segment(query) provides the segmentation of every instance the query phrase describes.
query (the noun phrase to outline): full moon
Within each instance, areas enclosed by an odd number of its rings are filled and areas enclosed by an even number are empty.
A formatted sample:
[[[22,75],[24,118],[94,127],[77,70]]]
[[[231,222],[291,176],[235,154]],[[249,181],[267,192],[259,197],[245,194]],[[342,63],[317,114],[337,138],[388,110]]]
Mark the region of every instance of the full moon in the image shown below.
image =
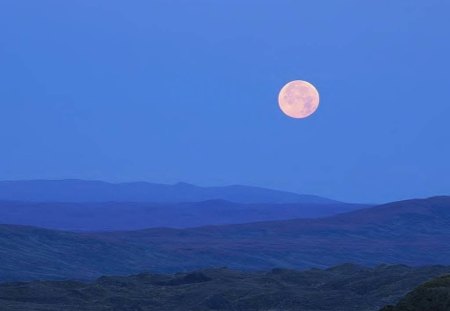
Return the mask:
[[[313,85],[306,81],[296,80],[288,83],[282,88],[279,94],[279,106],[282,111],[288,116],[294,118],[304,118],[308,117],[314,113],[317,109],[319,105],[319,94],[317,90]]]

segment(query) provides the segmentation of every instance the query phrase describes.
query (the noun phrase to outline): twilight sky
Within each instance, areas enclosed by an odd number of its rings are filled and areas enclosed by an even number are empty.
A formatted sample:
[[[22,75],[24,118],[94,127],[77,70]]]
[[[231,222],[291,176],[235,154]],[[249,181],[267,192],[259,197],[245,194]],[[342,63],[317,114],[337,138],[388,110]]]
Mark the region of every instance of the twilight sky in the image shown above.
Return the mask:
[[[339,0],[264,0],[234,1],[226,0],[79,0],[75,1],[45,0],[3,0],[0,6],[0,180],[78,178],[111,181],[147,181],[169,183],[181,181],[203,185],[249,184],[320,195],[347,201],[377,202],[450,193],[450,25],[448,0]],[[278,92],[285,83],[296,79],[309,80],[321,93],[321,105],[315,115],[305,120],[289,119],[280,112],[277,103]]]

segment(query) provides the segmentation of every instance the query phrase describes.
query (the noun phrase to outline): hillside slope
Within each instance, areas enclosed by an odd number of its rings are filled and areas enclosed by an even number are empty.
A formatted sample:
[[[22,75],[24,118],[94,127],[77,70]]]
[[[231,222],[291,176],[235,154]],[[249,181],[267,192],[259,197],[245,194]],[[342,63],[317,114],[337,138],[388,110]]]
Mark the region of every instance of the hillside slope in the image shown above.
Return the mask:
[[[380,311],[446,311],[450,310],[450,275],[445,275],[430,281],[420,286],[407,295],[395,306],[387,306]]]
[[[16,226],[0,226],[0,277],[8,280],[46,278],[88,278],[108,274],[127,274],[145,271],[168,272],[185,271],[208,267],[226,266],[244,270],[267,269],[276,267],[293,268],[327,267],[346,262],[368,265],[401,263],[411,265],[450,264],[450,197],[436,197],[428,199],[398,202],[326,218],[265,222],[236,225],[213,226],[185,229],[154,229],[135,231],[92,233],[71,233]]]
[[[0,309],[6,311],[21,311],[54,310],[77,311],[81,310],[100,311],[107,310],[138,311],[237,310],[264,310],[341,311],[375,311],[385,304],[397,302],[401,296],[419,284],[434,277],[450,271],[449,267],[438,266],[414,268],[401,265],[370,268],[348,264],[324,270],[315,269],[303,271],[277,269],[267,272],[241,272],[223,268],[168,275],[142,274],[124,277],[102,277],[91,283],[71,281],[0,284]]]

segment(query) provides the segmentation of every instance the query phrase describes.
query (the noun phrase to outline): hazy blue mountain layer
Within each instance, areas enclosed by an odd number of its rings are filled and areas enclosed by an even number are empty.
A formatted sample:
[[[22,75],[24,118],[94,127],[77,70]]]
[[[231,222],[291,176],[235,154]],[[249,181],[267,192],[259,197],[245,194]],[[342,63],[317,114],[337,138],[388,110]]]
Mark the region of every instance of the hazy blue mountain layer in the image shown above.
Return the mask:
[[[163,203],[194,202],[212,200],[225,200],[238,203],[298,203],[325,204],[336,203],[336,201],[312,195],[305,195],[256,187],[238,185],[219,187],[201,187],[184,183],[169,185],[143,182],[123,183],[116,184],[98,181],[70,180],[33,180],[29,181],[0,181],[0,200],[13,201],[56,202],[142,202]]]
[[[292,203],[280,204],[269,203],[249,204],[236,203],[220,200],[210,200],[210,201],[186,203],[145,203],[111,202],[85,203],[48,203],[26,202],[0,201],[0,223],[36,226],[45,228],[76,231],[135,230],[147,228],[162,227],[184,228],[211,225],[246,223],[261,221],[282,220],[300,218],[315,218],[333,215],[366,207],[365,205],[339,203],[321,204]]]

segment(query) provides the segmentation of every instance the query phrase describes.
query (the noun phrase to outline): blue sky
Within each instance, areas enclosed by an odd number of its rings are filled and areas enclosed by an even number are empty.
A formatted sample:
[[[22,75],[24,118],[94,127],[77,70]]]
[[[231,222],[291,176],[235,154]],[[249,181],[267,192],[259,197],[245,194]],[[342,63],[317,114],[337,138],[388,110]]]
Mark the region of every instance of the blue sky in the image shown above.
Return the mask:
[[[348,0],[336,1],[268,0],[248,1],[88,0],[66,1],[5,0],[0,3],[0,180],[77,178],[113,181],[148,181],[170,183],[181,181],[204,185],[249,184],[321,195],[348,201],[377,202],[450,193],[450,60],[450,2],[444,0],[372,1]],[[287,82],[296,79],[308,80],[316,85],[321,95],[321,104],[316,114],[305,120],[289,119],[280,112],[277,103],[278,90]]]

